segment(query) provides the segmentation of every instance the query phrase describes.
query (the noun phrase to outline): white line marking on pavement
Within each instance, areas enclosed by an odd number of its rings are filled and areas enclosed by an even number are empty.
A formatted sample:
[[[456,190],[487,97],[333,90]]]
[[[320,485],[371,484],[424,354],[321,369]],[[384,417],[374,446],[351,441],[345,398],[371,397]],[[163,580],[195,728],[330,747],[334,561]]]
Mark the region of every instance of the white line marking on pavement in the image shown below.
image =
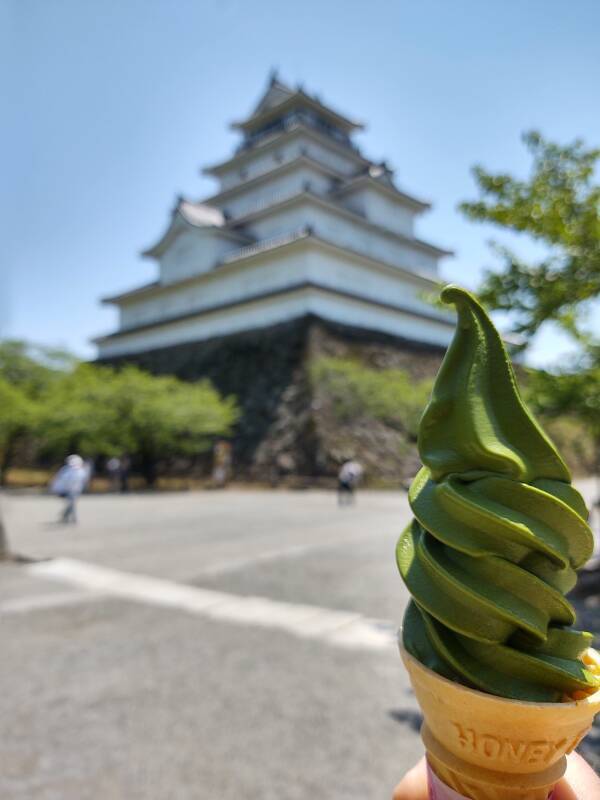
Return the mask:
[[[61,558],[29,566],[29,572],[40,577],[65,582],[97,593],[159,606],[178,609],[217,620],[283,630],[296,636],[321,640],[333,645],[352,648],[387,649],[395,643],[395,630],[391,623],[369,619],[357,613],[328,609],[315,606],[276,601],[268,598],[236,595],[210,590],[137,574],[123,572],[73,559]]]
[[[98,599],[101,595],[97,592],[83,591],[67,591],[63,592],[58,592],[27,596],[20,598],[7,601],[0,603],[0,616],[4,615],[50,609],[73,605]]]

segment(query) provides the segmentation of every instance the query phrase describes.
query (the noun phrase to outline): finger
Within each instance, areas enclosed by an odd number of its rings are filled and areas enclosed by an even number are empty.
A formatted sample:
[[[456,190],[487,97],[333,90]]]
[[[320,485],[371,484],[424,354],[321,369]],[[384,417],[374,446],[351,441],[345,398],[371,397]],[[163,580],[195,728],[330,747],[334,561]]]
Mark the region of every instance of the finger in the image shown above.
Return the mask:
[[[567,758],[567,771],[555,789],[553,800],[600,800],[600,779],[583,758],[576,753],[572,753]]]
[[[423,757],[404,777],[396,787],[394,791],[392,800],[428,800],[428,787],[425,757]]]

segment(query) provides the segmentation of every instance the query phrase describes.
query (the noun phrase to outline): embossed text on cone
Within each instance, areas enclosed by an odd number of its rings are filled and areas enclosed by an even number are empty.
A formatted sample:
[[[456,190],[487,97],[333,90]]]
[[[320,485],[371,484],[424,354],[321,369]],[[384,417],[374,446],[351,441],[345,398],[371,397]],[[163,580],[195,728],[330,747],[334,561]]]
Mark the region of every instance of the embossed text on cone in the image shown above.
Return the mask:
[[[473,690],[444,678],[425,667],[400,646],[401,654],[424,717],[422,734],[431,768],[444,783],[471,800],[544,800],[565,771],[567,754],[573,750],[590,729],[595,715],[600,709],[600,691],[578,702],[566,703],[536,703],[511,700]]]

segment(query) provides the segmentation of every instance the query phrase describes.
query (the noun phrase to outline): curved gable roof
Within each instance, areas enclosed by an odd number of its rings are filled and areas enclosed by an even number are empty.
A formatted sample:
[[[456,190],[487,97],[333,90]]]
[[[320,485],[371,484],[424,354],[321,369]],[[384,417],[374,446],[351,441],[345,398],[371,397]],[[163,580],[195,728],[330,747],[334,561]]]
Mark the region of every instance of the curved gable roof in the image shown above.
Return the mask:
[[[166,250],[184,228],[188,226],[198,229],[210,229],[219,235],[246,243],[253,241],[250,237],[226,227],[226,218],[222,211],[205,203],[196,203],[180,198],[172,212],[171,219],[167,228],[159,240],[155,244],[143,251],[141,255],[145,257],[158,258],[163,255]]]

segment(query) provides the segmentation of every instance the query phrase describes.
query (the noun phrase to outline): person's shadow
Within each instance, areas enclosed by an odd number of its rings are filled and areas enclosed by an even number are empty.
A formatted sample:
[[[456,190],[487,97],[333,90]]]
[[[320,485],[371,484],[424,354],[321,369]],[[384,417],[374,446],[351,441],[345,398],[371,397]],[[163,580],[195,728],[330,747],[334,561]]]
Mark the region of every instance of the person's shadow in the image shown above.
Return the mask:
[[[393,709],[388,712],[388,716],[395,721],[401,724],[407,725],[415,732],[420,733],[421,728],[423,721],[423,715],[418,711],[407,709]]]

